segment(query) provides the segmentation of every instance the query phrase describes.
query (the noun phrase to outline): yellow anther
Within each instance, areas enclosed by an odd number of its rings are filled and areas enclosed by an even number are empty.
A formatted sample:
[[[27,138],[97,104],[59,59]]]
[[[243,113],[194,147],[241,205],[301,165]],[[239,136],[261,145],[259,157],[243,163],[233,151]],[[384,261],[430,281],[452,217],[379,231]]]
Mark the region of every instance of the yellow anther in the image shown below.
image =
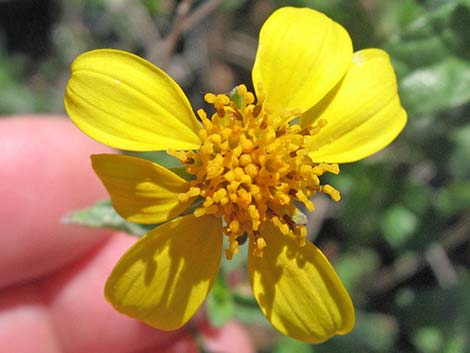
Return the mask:
[[[233,170],[230,170],[224,174],[224,178],[229,182],[231,182],[235,180],[235,174]]]
[[[239,245],[237,241],[235,240],[230,243],[230,250],[235,254],[237,254],[239,251]]]
[[[238,200],[237,203],[240,207],[245,208],[255,206],[251,205],[252,198],[252,195],[244,189],[242,188],[240,188],[237,192],[238,196]]]
[[[256,243],[257,249],[261,250],[267,246],[267,244],[264,238],[260,237],[256,239]]]
[[[265,238],[260,237],[256,239],[255,244],[256,245],[253,250],[253,254],[258,257],[263,257],[263,251],[264,249],[267,245],[264,239]]]
[[[219,189],[214,193],[212,197],[215,200],[213,201],[219,202],[226,196],[227,192],[225,189]]]
[[[251,163],[247,165],[246,166],[244,169],[245,173],[250,176],[252,180],[255,179],[258,174],[259,168],[256,164],[252,163]]]
[[[225,128],[221,131],[221,134],[224,139],[225,140],[229,139],[232,135],[233,132],[231,128],[227,127]]]
[[[261,188],[257,185],[256,184],[252,184],[249,186],[249,190],[252,195],[255,196],[261,192]]]
[[[245,102],[248,104],[252,104],[254,102],[255,98],[253,94],[254,93],[248,92],[246,96],[245,97]]]
[[[238,195],[235,193],[233,192],[229,194],[229,198],[232,203],[237,203],[238,201]]]
[[[318,176],[320,176],[326,172],[332,173],[335,174],[339,174],[339,167],[337,163],[331,164],[322,163],[314,167],[312,171]]]
[[[326,184],[321,187],[321,192],[328,194],[331,198],[333,200],[337,202],[338,200],[339,202],[341,198],[340,193],[339,191],[330,185]]]
[[[279,217],[275,216],[276,217],[271,218],[271,222],[280,230],[283,235],[285,235],[289,234],[290,230],[289,226],[283,222],[281,221]]]
[[[232,220],[229,226],[231,232],[235,234],[239,232],[240,226],[239,221],[237,219],[233,219],[235,220]]]
[[[207,113],[203,110],[205,109],[198,109],[197,111],[197,115],[199,116],[201,120],[210,122],[210,121],[207,117]]]
[[[270,127],[269,127],[265,129],[264,129],[260,137],[260,142],[267,145],[267,144],[271,143],[275,140],[276,136],[275,130]]]
[[[312,212],[314,209],[313,201],[312,203],[300,189],[295,195],[296,195],[297,199],[303,203],[310,212]]]
[[[276,158],[268,159],[266,162],[265,166],[268,171],[273,172],[274,172],[280,169],[284,164],[284,163],[280,158],[279,156],[274,157]]]
[[[206,154],[212,154],[214,150],[214,146],[211,142],[207,141],[201,146],[200,151],[201,153]]]
[[[258,230],[264,222],[271,222],[283,235],[294,234],[300,247],[306,243],[306,227],[291,217],[297,212],[293,200],[301,201],[310,210],[314,209],[313,202],[309,198],[319,191],[329,195],[335,200],[340,200],[339,192],[331,186],[321,184],[319,177],[326,172],[337,174],[339,170],[337,164],[315,163],[308,156],[316,140],[312,138],[326,123],[325,119],[318,121],[315,125],[303,128],[296,124],[285,124],[300,113],[295,110],[286,110],[281,113],[276,112],[265,103],[261,87],[257,88],[259,95],[256,104],[254,95],[243,85],[239,85],[236,90],[238,97],[233,97],[233,101],[226,95],[205,94],[205,100],[214,107],[215,112],[209,117],[202,109],[197,112],[202,124],[199,134],[203,142],[198,151],[181,152],[172,150],[168,152],[185,164],[186,171],[194,176],[188,191],[177,196],[181,202],[189,202],[198,197],[203,198],[203,202],[194,212],[194,216],[212,215],[223,218],[227,225],[223,230],[230,240],[226,255],[228,259],[238,252],[239,240],[244,235],[250,238],[256,256],[262,256],[266,242]]]
[[[212,197],[208,196],[207,196],[204,201],[203,204],[204,207],[208,207],[212,205],[215,201]]]
[[[223,166],[217,163],[209,163],[209,165],[207,167],[207,174],[206,176],[209,180],[214,178],[222,174],[224,170]]]
[[[200,195],[201,191],[202,190],[198,187],[195,187],[191,186],[186,194],[190,197],[194,197]]]
[[[231,183],[226,187],[229,192],[235,192],[238,188],[240,184],[240,182],[238,181],[231,181],[233,182],[229,182]]]
[[[197,208],[193,213],[195,217],[200,217],[206,214],[206,208]]]
[[[240,166],[244,167],[251,163],[252,161],[251,155],[244,153],[246,154],[242,154],[239,158],[239,162]]]
[[[180,202],[184,203],[189,201],[190,197],[185,193],[181,193],[180,195],[179,193],[177,197]]]
[[[218,96],[217,94],[217,101],[221,103],[220,104],[224,105],[228,105],[230,103],[230,99],[227,95],[223,94],[219,94]]]
[[[240,84],[237,88],[237,93],[241,96],[243,96],[247,94],[248,92],[246,85],[242,84]]]
[[[216,95],[212,93],[208,93],[204,95],[204,99],[207,103],[211,104],[215,102],[216,98]]]
[[[234,169],[235,180],[240,181],[241,181],[243,176],[245,175],[244,170],[240,167],[238,167]]]
[[[221,135],[217,134],[213,134],[209,136],[207,140],[211,142],[212,144],[216,145],[220,145],[222,141],[222,139]]]
[[[250,185],[252,182],[252,180],[250,176],[246,174],[243,174],[240,181],[243,185],[244,184]]]
[[[254,141],[247,139],[242,143],[242,152],[244,153],[248,153],[252,152],[255,147]]]

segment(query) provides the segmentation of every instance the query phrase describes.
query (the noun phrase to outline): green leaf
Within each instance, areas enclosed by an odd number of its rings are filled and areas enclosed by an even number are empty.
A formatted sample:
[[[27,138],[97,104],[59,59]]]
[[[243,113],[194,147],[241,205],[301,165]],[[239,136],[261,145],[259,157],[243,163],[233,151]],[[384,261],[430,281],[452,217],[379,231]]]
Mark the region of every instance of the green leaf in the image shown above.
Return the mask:
[[[293,353],[291,352],[300,353],[311,353],[312,351],[311,347],[309,344],[287,337],[282,336],[278,341],[273,352],[274,353]]]
[[[452,40],[452,45],[457,49],[458,53],[467,58],[470,58],[470,0],[462,0],[460,5],[456,8],[451,17],[450,22],[450,28],[452,31],[452,37],[449,39]]]
[[[249,324],[258,324],[262,325],[266,327],[271,327],[270,323],[267,320],[259,308],[257,304],[255,305],[246,305],[236,302],[236,307],[234,315],[234,318],[238,321],[242,323]]]
[[[387,210],[381,223],[381,229],[387,242],[388,242],[390,246],[396,249],[404,245],[405,242],[413,235],[419,224],[418,218],[408,209],[400,205],[394,205]]]
[[[334,265],[337,272],[346,288],[350,290],[354,288],[358,288],[365,275],[369,274],[378,268],[380,260],[377,253],[373,249],[365,247],[356,247],[341,256],[336,260]]]
[[[427,353],[437,353],[442,352],[444,338],[442,332],[436,327],[431,326],[429,327],[424,327],[419,329],[414,336],[413,340],[415,345],[416,345],[420,352]]]
[[[209,293],[206,305],[208,315],[211,322],[215,327],[220,327],[233,318],[235,309],[234,301],[230,290],[227,284],[223,275],[220,272],[219,275],[214,283],[213,287],[210,293]]]
[[[353,330],[348,334],[344,336],[336,336],[325,343],[315,347],[315,353],[350,352],[358,352],[364,353],[369,352],[380,353],[399,352],[395,349],[394,344],[398,335],[398,326],[393,316],[377,313],[367,313],[356,309],[356,324]]]
[[[438,211],[443,214],[447,216],[451,216],[456,214],[466,209],[470,209],[470,181],[456,181],[444,187],[440,188],[435,201],[435,206]]]
[[[141,152],[137,153],[133,152],[128,152],[129,155],[136,156],[156,163],[170,170],[179,176],[186,180],[192,180],[195,176],[187,173],[185,168],[180,161],[176,158],[170,155],[165,151],[153,151],[151,152]]]
[[[223,6],[225,10],[230,11],[235,11],[239,9],[244,6],[247,0],[224,0],[223,2]]]
[[[419,69],[412,72],[401,81],[400,90],[403,104],[408,111],[413,114],[424,114],[442,111],[443,110],[457,107],[470,102],[470,91],[468,84],[470,81],[470,63],[450,56],[449,58],[429,67]]]
[[[378,26],[382,27],[382,31],[389,36],[401,32],[418,17],[424,14],[424,8],[414,0],[403,0],[399,1],[379,0],[378,5],[380,9],[380,17],[377,24]]]
[[[183,167],[182,166],[181,162],[176,158],[170,155],[165,151],[154,151],[150,152],[142,152],[136,153],[130,152],[127,154],[143,158],[156,163],[168,169],[177,168]]]
[[[448,161],[449,165],[449,170],[452,175],[458,178],[463,179],[470,179],[470,125],[466,125],[468,126],[458,127],[449,133],[449,138],[454,146]]]
[[[141,236],[156,226],[157,225],[142,225],[129,222],[120,217],[113,208],[110,200],[105,200],[99,202],[88,208],[74,212],[64,217],[63,222],[67,224],[74,224],[96,228],[107,228],[125,232],[132,235]]]

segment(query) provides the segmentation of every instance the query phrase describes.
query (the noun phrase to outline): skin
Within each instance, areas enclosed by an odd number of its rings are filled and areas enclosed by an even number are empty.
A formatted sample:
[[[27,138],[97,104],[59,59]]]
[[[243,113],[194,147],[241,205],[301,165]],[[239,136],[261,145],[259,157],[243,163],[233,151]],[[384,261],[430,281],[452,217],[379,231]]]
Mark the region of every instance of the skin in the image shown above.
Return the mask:
[[[2,230],[0,238],[0,352],[31,353],[65,353],[102,352],[145,353],[198,352],[193,331],[201,333],[207,349],[220,353],[242,352],[250,353],[255,351],[246,331],[235,321],[217,330],[210,328],[202,313],[189,324],[176,332],[164,332],[156,330],[116,312],[103,296],[103,287],[107,277],[117,260],[136,239],[125,234],[62,224],[60,220],[69,212],[86,207],[101,199],[107,198],[106,191],[92,171],[89,158],[92,153],[110,152],[111,150],[85,136],[64,117],[24,116],[0,118],[0,191],[3,201],[0,205],[0,219]]]

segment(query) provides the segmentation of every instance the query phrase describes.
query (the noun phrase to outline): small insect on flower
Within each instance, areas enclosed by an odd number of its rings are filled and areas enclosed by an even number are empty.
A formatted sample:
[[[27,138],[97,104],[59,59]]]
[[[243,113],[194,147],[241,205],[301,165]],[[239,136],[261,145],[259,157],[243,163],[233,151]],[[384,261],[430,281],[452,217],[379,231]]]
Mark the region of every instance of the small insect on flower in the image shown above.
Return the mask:
[[[228,239],[227,258],[237,255],[241,245],[249,247],[248,272],[254,295],[262,311],[274,327],[282,333],[307,342],[319,343],[335,335],[348,333],[354,325],[354,309],[349,296],[329,262],[319,249],[306,238],[306,221],[296,207],[301,203],[310,211],[315,210],[311,197],[322,192],[338,202],[341,194],[333,187],[320,181],[324,173],[339,174],[338,163],[357,161],[381,150],[397,136],[406,123],[406,114],[400,104],[395,75],[387,53],[378,49],[366,49],[353,53],[351,39],[344,28],[323,14],[311,9],[285,7],[274,12],[262,27],[252,75],[254,94],[240,84],[229,95],[208,93],[204,98],[214,109],[210,114],[201,109],[195,114],[181,88],[163,71],[141,58],[126,52],[107,49],[90,51],[79,56],[73,63],[65,97],[65,107],[72,120],[87,135],[112,147],[134,151],[166,150],[181,161],[192,178],[186,180],[157,164],[143,159],[115,154],[92,155],[93,167],[111,195],[114,208],[124,218],[133,222],[160,225],[137,241],[122,257],[112,272],[105,286],[106,297],[117,310],[163,330],[177,329],[187,322],[201,305],[210,290],[218,271],[223,237]]]

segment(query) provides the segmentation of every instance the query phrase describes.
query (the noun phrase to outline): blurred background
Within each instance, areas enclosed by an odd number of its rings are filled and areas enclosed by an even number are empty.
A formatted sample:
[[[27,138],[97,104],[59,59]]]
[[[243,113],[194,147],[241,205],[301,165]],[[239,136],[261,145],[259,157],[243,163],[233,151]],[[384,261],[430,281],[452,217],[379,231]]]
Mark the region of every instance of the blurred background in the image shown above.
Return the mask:
[[[232,0],[181,1],[163,0],[35,0],[0,0],[0,115],[24,113],[64,113],[63,96],[70,63],[80,53],[94,48],[111,47],[135,52],[162,67],[183,87],[195,108],[203,106],[202,97],[205,92],[228,92],[238,83],[251,84],[251,68],[256,51],[258,31],[266,18],[278,7],[287,5],[311,7],[324,12],[344,26],[350,32],[356,50],[369,47],[382,47],[390,54],[397,73],[401,98],[409,119],[405,130],[388,149],[359,163],[342,165],[340,174],[327,181],[342,191],[343,200],[337,204],[320,197],[315,197],[316,211],[311,215],[309,235],[329,257],[352,296],[357,312],[357,325],[350,335],[334,338],[321,345],[311,346],[280,336],[270,328],[251,297],[243,268],[244,255],[239,255],[235,261],[226,262],[206,306],[213,324],[218,326],[234,316],[248,327],[260,352],[289,353],[325,352],[370,353],[394,352],[451,353],[470,352],[470,0],[308,0],[300,1],[262,0],[254,1]]]

